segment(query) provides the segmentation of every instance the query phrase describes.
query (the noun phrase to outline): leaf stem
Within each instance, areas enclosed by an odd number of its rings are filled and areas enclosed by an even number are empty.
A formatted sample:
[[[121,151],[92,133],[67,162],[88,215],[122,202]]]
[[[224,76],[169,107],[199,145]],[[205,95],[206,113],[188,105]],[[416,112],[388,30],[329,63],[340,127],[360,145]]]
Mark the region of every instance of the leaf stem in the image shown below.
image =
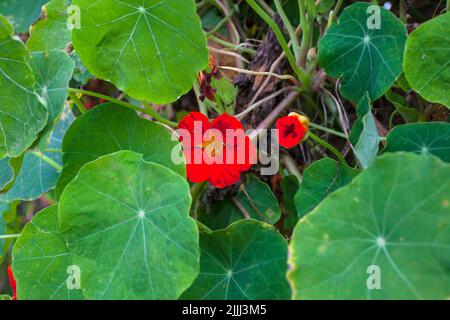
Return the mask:
[[[10,234],[8,235],[0,235],[0,239],[10,239],[17,238],[21,235],[19,234]]]
[[[297,62],[299,58],[300,50],[299,43],[293,27],[283,8],[283,7],[280,2],[280,0],[274,0],[274,3],[276,7],[277,11],[280,16],[282,20],[284,25],[288,32],[292,43],[292,47],[294,52],[294,55]]]
[[[70,98],[77,107],[80,112],[80,113],[84,113],[88,111],[84,104],[83,103],[78,97],[76,93],[70,92],[68,94]]]
[[[52,167],[58,172],[61,172],[62,170],[62,166],[41,152],[37,151],[32,151],[31,154],[32,154],[39,158]]]
[[[343,133],[325,127],[314,123],[309,123],[309,126],[312,128],[328,133],[344,139],[345,139],[349,138]]]
[[[315,135],[311,132],[309,132],[308,135],[313,140],[327,149],[333,153],[341,163],[346,163],[346,161],[344,157],[337,149],[327,142]]]
[[[69,93],[77,93],[86,95],[106,100],[122,106],[136,111],[141,112],[153,118],[157,121],[163,124],[176,128],[178,127],[178,124],[164,118],[158,113],[150,107],[144,108],[139,107],[129,103],[113,98],[109,96],[94,92],[80,89],[69,88]]]
[[[284,52],[291,66],[298,78],[301,82],[305,91],[309,91],[311,86],[311,82],[310,75],[304,70],[299,67],[296,60],[285,39],[281,30],[273,19],[253,0],[245,0],[252,8],[270,27],[274,33]]]

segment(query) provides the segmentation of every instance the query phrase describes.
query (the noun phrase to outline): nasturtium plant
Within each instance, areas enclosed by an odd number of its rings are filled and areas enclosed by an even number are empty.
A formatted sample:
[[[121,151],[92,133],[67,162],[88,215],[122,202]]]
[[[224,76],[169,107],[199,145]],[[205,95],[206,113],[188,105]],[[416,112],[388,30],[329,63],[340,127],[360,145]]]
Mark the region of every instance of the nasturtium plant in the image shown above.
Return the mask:
[[[340,89],[342,96],[357,103],[368,92],[369,99],[375,101],[387,91],[402,72],[403,53],[407,34],[406,29],[400,20],[387,10],[377,7],[380,12],[380,16],[372,16],[376,21],[371,24],[370,4],[357,2],[344,10],[337,23],[331,26],[319,43],[319,63],[329,75],[342,78]]]
[[[407,124],[395,127],[390,133],[387,138],[387,145],[383,152],[412,152],[418,154],[433,155],[438,157],[445,162],[450,162],[450,123],[431,122],[429,123],[423,123]]]
[[[449,37],[450,1],[400,1],[396,2],[323,0],[1,0],[0,5],[0,300],[148,300],[413,299],[448,299],[450,295],[450,123]],[[261,306],[248,312],[264,312]]]
[[[404,67],[405,74],[408,81],[413,89],[427,100],[443,104],[450,108],[450,99],[449,95],[450,83],[450,64],[448,52],[450,51],[450,37],[448,33],[450,26],[450,13],[447,12],[428,21],[411,33],[406,44]]]
[[[74,262],[81,270],[81,283],[85,282],[82,293],[89,299],[176,299],[189,287],[197,275],[199,266],[198,233],[196,223],[188,214],[191,201],[188,185],[181,176],[158,164],[144,161],[142,155],[129,151],[121,151],[100,158],[83,166],[77,176],[66,188],[61,196],[58,213],[61,231],[66,241]]]
[[[274,228],[263,223],[255,221],[242,220],[231,224],[228,228],[216,231],[204,230],[200,231],[200,273],[193,285],[181,297],[185,299],[230,300],[248,300],[263,299],[267,300],[282,299],[289,299],[290,289],[285,277],[286,270],[287,242]]]
[[[79,29],[73,29],[73,45],[84,63],[92,73],[100,78],[109,80],[134,98],[147,100],[156,103],[167,103],[175,100],[190,89],[196,74],[207,66],[208,56],[205,37],[200,27],[200,21],[195,12],[195,4],[193,0],[167,0],[163,1],[147,0],[130,0],[125,2],[113,0],[102,0],[93,2],[89,0],[73,0],[72,4],[81,8],[82,23]]]
[[[293,299],[446,299],[450,293],[449,267],[450,263],[450,223],[449,206],[450,166],[435,157],[405,153],[383,155],[368,169],[357,176],[351,183],[332,194],[296,225],[290,247],[289,270],[288,277],[293,288]],[[371,290],[371,283],[367,273],[374,267],[382,272],[381,287],[376,290]],[[426,172],[425,176],[418,177],[418,172]]]
[[[45,209],[37,214],[33,219],[24,229],[21,235],[16,242],[13,253],[14,257],[13,266],[13,270],[16,275],[18,298],[24,300],[34,300],[38,299],[55,300],[75,300],[84,299],[80,290],[75,288],[70,288],[66,285],[68,276],[67,272],[73,264],[73,259],[68,249],[64,238],[60,231],[58,220],[58,207],[55,205]]]

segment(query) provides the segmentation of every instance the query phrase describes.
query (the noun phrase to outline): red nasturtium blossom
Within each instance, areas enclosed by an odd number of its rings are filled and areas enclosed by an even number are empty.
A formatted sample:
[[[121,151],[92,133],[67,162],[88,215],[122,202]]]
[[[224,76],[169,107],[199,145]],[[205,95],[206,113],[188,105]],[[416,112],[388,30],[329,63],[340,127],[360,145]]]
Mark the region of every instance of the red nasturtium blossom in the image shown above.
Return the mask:
[[[13,291],[13,295],[12,300],[16,300],[17,299],[16,282],[14,277],[13,274],[12,269],[10,264],[7,269],[8,276],[11,288]]]
[[[308,131],[309,121],[306,117],[293,112],[287,116],[280,118],[276,121],[276,128],[278,129],[279,137],[279,144],[286,148],[292,148],[299,144],[303,140],[306,135]]]
[[[218,188],[224,188],[232,185],[236,183],[240,180],[240,174],[249,170],[256,161],[256,150],[254,145],[250,138],[245,134],[243,125],[236,118],[224,113],[217,118],[210,122],[206,116],[198,112],[192,112],[182,119],[178,126],[178,132],[183,145],[184,154],[186,159],[187,173],[188,180],[195,183],[207,181]]]

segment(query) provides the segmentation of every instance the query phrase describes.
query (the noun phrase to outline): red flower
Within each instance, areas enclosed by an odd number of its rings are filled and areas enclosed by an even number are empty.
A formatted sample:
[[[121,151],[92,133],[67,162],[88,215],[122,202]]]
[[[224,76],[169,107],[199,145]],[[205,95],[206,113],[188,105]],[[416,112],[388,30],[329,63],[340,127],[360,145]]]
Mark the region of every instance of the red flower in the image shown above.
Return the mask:
[[[9,265],[7,269],[7,272],[11,288],[13,291],[13,295],[12,300],[16,300],[17,298],[16,283],[15,279],[13,275],[11,266]]]
[[[224,188],[232,185],[236,183],[240,180],[240,174],[249,170],[255,162],[256,156],[256,150],[253,143],[249,137],[245,135],[243,125],[235,118],[225,113],[221,115],[210,123],[206,116],[198,112],[191,112],[188,116],[184,117],[178,126],[178,132],[182,141],[187,164],[187,177],[190,182],[201,182],[208,181],[218,188]]]
[[[286,148],[290,148],[294,147],[300,143],[308,132],[308,128],[309,122],[307,118],[296,113],[292,113],[287,116],[281,118],[277,120],[276,124],[279,134],[279,144]]]

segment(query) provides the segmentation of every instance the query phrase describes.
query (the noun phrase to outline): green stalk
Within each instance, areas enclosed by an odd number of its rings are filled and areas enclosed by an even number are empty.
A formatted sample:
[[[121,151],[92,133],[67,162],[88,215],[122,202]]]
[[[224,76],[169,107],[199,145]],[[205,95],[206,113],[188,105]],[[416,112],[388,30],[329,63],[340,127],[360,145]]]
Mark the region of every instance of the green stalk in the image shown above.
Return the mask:
[[[450,12],[450,0],[447,0],[446,9],[447,12]]]
[[[287,30],[289,34],[291,40],[295,58],[297,62],[299,58],[300,49],[298,40],[293,27],[282,6],[280,2],[280,0],[274,0],[275,5],[278,13],[282,19],[283,23]]]
[[[163,124],[173,127],[177,128],[178,124],[164,118],[158,113],[150,107],[146,108],[142,108],[120,100],[113,98],[109,96],[94,92],[80,89],[69,88],[69,93],[77,93],[86,95],[94,97],[108,101],[136,111],[141,112],[152,117],[157,121]]]
[[[330,27],[332,23],[333,23],[337,16],[343,3],[343,0],[338,0],[333,10],[330,15],[330,18],[328,23],[328,27]]]
[[[75,93],[73,93],[69,92],[69,96],[70,98],[77,107],[80,112],[80,113],[84,113],[88,111],[86,107],[84,106],[83,102],[79,99]]]
[[[308,134],[308,136],[316,142],[324,147],[333,153],[341,163],[346,163],[346,161],[344,157],[337,149],[327,142],[323,140],[309,131]]]
[[[0,235],[0,239],[8,239],[17,238],[21,235],[19,234],[11,234],[9,235]]]
[[[347,136],[343,133],[333,130],[314,123],[309,123],[309,126],[312,128],[328,133],[342,138],[347,139]]]
[[[278,26],[272,18],[253,0],[245,0],[252,8],[270,27],[274,33],[278,40],[292,68],[306,91],[309,91],[311,84],[311,80],[309,74],[298,66],[294,56],[290,49],[284,37],[282,32]]]
[[[56,162],[42,153],[37,151],[32,151],[31,154],[32,154],[39,158],[52,167],[58,172],[60,172],[62,171],[62,167]]]
[[[234,44],[226,41],[220,38],[213,35],[210,35],[209,38],[211,40],[227,48],[229,48],[238,51],[242,53],[247,53],[253,56],[256,54],[256,50],[255,50]]]
[[[228,21],[232,18],[236,11],[236,7],[233,7],[230,11],[228,15],[223,18],[213,29],[206,33],[208,34],[205,35],[209,36],[220,30]]]

